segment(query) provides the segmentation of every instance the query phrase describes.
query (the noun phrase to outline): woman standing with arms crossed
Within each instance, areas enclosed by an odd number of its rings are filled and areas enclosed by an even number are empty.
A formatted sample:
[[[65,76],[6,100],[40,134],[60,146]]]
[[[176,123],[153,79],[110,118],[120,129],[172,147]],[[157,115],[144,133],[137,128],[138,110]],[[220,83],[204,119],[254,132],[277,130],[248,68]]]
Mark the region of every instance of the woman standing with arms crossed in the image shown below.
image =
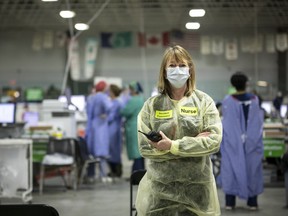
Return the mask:
[[[138,136],[140,151],[144,158],[149,159],[147,171],[140,183],[136,201],[136,208],[139,216],[159,216],[186,215],[197,216],[215,216],[220,215],[220,210],[215,181],[212,171],[212,164],[209,156],[219,150],[222,134],[222,126],[218,111],[212,98],[203,92],[195,89],[195,72],[192,58],[188,52],[183,48],[179,46],[174,46],[169,48],[165,51],[161,65],[158,83],[158,88],[160,95],[152,97],[147,100],[138,116],[138,129],[146,133],[153,131],[159,131],[162,138],[159,142],[155,142],[149,141],[143,134]]]

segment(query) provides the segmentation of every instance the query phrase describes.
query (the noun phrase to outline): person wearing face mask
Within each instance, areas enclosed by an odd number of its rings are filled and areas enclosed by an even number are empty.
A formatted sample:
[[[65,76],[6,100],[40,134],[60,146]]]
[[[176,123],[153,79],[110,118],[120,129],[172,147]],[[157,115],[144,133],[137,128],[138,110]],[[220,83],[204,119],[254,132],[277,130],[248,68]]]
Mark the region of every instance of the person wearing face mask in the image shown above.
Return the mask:
[[[138,138],[138,143],[140,151],[143,157],[149,159],[146,172],[139,185],[136,200],[136,208],[139,216],[149,215],[150,216],[162,215],[169,216],[185,216],[189,215],[194,216],[215,216],[220,215],[220,210],[215,180],[213,174],[211,161],[209,156],[219,151],[220,145],[222,138],[222,125],[219,113],[213,100],[209,95],[195,88],[195,70],[191,55],[181,46],[176,45],[166,49],[164,53],[160,69],[158,84],[159,95],[151,97],[144,103],[143,107],[138,115],[138,130],[148,134],[151,131],[159,132],[161,140],[157,142],[150,141],[146,136],[139,133]]]

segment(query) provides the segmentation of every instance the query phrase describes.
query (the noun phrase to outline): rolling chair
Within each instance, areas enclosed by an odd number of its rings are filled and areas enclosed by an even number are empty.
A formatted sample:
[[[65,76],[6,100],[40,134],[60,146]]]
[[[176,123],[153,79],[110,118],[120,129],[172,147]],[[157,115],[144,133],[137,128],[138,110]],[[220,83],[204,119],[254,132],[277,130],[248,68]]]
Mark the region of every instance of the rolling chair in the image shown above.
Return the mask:
[[[87,173],[87,169],[89,165],[89,164],[93,164],[93,163],[97,165],[98,164],[99,166],[100,162],[100,158],[96,157],[92,156],[94,155],[89,154],[87,143],[85,139],[81,137],[78,137],[79,142],[78,142],[81,158],[81,159],[79,167],[80,175],[79,174],[78,186],[81,186],[84,178]]]
[[[144,175],[145,175],[146,171],[147,170],[137,170],[132,173],[130,177],[130,216],[132,216],[134,211],[135,211],[135,216],[137,216],[137,212],[135,206],[134,199],[134,195],[133,197],[135,187],[138,187],[139,184]]]
[[[50,136],[47,148],[47,152],[42,161],[40,167],[39,191],[40,196],[43,191],[44,180],[45,178],[45,174],[48,169],[61,176],[67,189],[70,187],[66,179],[68,173],[70,179],[73,178],[73,189],[76,190],[78,181],[78,173],[77,164],[79,160],[79,151],[76,139],[72,138],[66,138],[58,139]]]
[[[212,164],[213,172],[215,178],[216,178],[220,175],[221,161],[221,155],[220,151],[210,156]]]

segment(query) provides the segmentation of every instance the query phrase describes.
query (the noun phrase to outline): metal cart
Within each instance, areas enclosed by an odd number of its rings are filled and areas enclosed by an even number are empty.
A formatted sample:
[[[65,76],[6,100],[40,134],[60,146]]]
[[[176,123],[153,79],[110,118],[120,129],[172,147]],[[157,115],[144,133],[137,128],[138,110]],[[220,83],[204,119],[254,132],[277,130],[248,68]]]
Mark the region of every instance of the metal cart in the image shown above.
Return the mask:
[[[0,139],[0,200],[6,198],[20,198],[25,203],[32,203],[32,192],[33,188],[32,177],[32,140],[28,139]]]
[[[264,153],[264,159],[266,163],[264,164],[265,168],[264,173],[264,182],[269,183],[273,183],[282,182],[284,177],[282,172],[281,169],[282,157],[287,150],[286,142],[287,138],[287,129],[288,129],[286,125],[282,124],[282,122],[266,122],[264,125],[263,135]]]

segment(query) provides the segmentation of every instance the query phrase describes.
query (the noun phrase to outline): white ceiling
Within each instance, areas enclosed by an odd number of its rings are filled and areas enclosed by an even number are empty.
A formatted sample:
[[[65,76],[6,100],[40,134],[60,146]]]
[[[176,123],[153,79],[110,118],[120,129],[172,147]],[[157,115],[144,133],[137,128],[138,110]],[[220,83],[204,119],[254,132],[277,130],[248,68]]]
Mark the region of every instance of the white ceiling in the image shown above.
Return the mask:
[[[60,17],[59,12],[70,8],[76,12],[76,16],[73,18],[71,23],[82,22],[86,23],[90,21],[90,29],[97,31],[137,31],[142,30],[148,32],[176,29],[185,30],[185,23],[189,21],[198,21],[202,24],[199,31],[204,31],[217,29],[230,31],[229,30],[255,27],[256,25],[260,28],[271,28],[276,29],[288,27],[288,0],[185,0],[58,0],[58,2],[43,2],[40,0],[0,0],[0,31],[7,29],[25,28],[38,29],[69,29],[69,21]],[[191,8],[202,8],[206,10],[206,17],[198,18],[191,18],[188,14]]]

